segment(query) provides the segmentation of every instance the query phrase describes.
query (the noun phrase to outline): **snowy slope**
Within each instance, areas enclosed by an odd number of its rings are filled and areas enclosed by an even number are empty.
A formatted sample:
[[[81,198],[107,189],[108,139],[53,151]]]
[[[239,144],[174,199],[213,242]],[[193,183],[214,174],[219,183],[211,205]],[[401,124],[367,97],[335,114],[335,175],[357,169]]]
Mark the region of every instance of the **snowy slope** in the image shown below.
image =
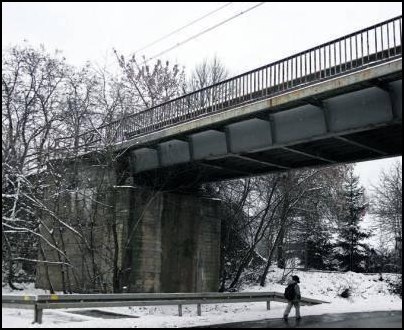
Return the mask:
[[[196,316],[196,305],[184,306],[183,317],[177,317],[177,306],[149,307],[135,307],[105,308],[105,310],[127,315],[138,316],[138,318],[102,319],[68,313],[72,310],[44,310],[43,325],[32,325],[33,312],[29,310],[2,309],[2,328],[17,327],[66,327],[79,328],[102,327],[110,328],[117,327],[160,327],[164,328],[192,326],[281,317],[285,304],[272,302],[270,311],[266,311],[266,303],[246,303],[207,305],[202,306],[202,316]],[[379,281],[379,275],[366,275],[349,272],[345,273],[302,272],[297,271],[293,273],[299,276],[301,292],[304,297],[313,298],[327,301],[331,303],[314,306],[302,306],[301,311],[302,315],[313,315],[317,314],[374,311],[402,310],[402,302],[400,298],[389,293],[387,281]],[[268,275],[268,285],[264,288],[257,286],[245,286],[241,291],[272,291],[283,292],[285,286],[278,283],[282,276],[282,271],[273,269]],[[3,294],[47,294],[42,290],[34,289],[32,285],[28,285],[24,291],[12,292],[8,288],[3,288]],[[342,298],[338,295],[350,286],[352,294],[350,298]],[[385,274],[384,279],[394,276]],[[294,316],[293,309],[290,316]]]

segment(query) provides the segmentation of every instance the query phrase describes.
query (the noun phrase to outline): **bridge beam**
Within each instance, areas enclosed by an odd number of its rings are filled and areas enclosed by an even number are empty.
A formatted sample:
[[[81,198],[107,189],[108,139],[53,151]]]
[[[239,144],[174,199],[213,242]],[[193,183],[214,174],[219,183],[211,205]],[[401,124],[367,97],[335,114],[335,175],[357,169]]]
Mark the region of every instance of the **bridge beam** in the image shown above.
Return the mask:
[[[158,144],[158,148],[160,160],[160,165],[164,167],[184,163],[190,162],[191,158],[189,146],[189,143],[181,140],[168,140],[170,141],[163,142]]]
[[[273,167],[285,170],[291,169],[291,168],[286,166],[275,163],[270,162],[258,159],[251,156],[241,155],[235,155],[233,154],[230,156],[234,157],[251,162],[270,167]]]
[[[349,144],[359,147],[359,148],[368,150],[376,153],[380,155],[384,156],[388,155],[388,153],[373,147],[366,145],[362,143],[357,142],[351,139],[341,136],[336,136],[335,138],[339,140],[343,141]]]
[[[327,130],[326,120],[322,109],[316,106],[310,105],[304,105],[290,110],[276,113],[272,115],[272,119],[274,132],[274,144],[285,144],[296,141],[303,140],[326,134]]]
[[[376,87],[372,87],[366,89],[345,94],[330,98],[324,101],[328,111],[330,123],[330,130],[333,132],[341,132],[365,127],[371,125],[382,124],[393,120],[393,112],[389,94],[382,90]]]
[[[157,149],[147,148],[142,148],[135,150],[131,151],[129,156],[130,158],[131,169],[135,174],[144,171],[146,171],[158,168],[160,165],[158,153]]]
[[[271,125],[269,121],[254,118],[225,126],[229,153],[236,154],[257,151],[269,148],[272,144]]]
[[[402,80],[397,80],[399,81],[392,82],[389,84],[390,88],[390,95],[393,109],[395,118],[397,118],[402,121]]]
[[[226,139],[226,133],[214,130],[208,130],[196,134],[190,135],[189,139],[190,143],[192,160],[212,159],[226,155],[228,153]]]
[[[335,164],[337,162],[335,161],[324,157],[320,155],[315,154],[302,151],[289,147],[284,147],[281,149],[283,149],[287,151],[305,156],[311,158],[320,160],[331,164]]]

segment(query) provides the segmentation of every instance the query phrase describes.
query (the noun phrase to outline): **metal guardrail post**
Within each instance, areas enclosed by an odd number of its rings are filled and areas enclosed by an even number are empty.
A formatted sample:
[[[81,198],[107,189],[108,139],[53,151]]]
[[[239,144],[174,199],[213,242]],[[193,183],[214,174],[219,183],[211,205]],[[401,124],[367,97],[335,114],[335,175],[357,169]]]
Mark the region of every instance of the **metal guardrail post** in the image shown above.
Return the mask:
[[[35,304],[34,307],[34,322],[32,323],[36,323],[40,324],[42,323],[43,313],[43,309],[37,306],[39,305]]]
[[[201,304],[197,304],[197,315],[200,316],[201,316]]]
[[[178,315],[181,316],[182,316],[182,306],[180,303],[178,306]]]
[[[267,310],[270,310],[270,300],[269,300],[265,303],[268,303],[266,304],[267,306]]]

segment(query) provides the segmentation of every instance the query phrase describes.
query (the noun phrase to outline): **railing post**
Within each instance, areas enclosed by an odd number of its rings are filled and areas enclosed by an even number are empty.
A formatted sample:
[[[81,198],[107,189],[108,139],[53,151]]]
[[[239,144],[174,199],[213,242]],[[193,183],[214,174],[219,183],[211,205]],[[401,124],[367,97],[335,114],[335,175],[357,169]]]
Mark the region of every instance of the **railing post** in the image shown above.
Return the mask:
[[[42,322],[43,313],[43,309],[37,306],[39,305],[35,304],[34,307],[34,322],[32,323],[36,323],[41,324]]]
[[[179,316],[182,316],[182,306],[180,303],[178,306],[178,312]]]
[[[267,306],[267,310],[270,310],[270,300],[267,300],[266,304]]]
[[[201,316],[201,304],[197,304],[197,315],[200,316]]]

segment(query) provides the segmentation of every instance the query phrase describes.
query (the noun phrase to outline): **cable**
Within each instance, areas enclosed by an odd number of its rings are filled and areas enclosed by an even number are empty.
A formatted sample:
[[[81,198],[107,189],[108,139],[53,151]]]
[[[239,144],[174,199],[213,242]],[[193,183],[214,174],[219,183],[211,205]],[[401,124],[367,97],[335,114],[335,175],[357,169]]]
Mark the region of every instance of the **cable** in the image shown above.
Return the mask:
[[[184,29],[209,16],[232,4],[232,2],[229,2],[224,5],[214,10],[195,20],[191,22],[164,36],[156,40],[137,50],[133,53],[135,54],[145,49],[150,47],[163,40]]]
[[[196,34],[181,42],[180,42],[173,46],[159,53],[143,62],[142,65],[143,65],[156,58],[180,46],[204,34],[226,23],[235,18],[252,10],[264,4],[266,2],[262,2],[250,8],[237,14],[215,25]]]

